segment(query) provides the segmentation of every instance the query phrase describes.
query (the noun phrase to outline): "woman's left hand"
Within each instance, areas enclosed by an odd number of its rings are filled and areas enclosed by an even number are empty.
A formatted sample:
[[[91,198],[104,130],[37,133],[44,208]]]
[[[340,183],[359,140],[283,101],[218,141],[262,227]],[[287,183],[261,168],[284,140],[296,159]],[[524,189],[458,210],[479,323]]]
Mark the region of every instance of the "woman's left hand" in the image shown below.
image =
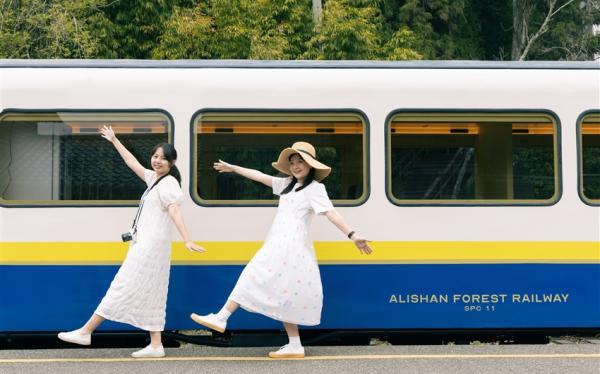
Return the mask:
[[[368,243],[371,242],[364,238],[359,236],[355,234],[355,235],[351,236],[354,243],[361,253],[367,254],[368,255],[372,253],[372,250]]]
[[[207,250],[202,247],[197,245],[191,241],[187,241],[186,243],[185,241],[185,247],[190,251],[201,253],[206,251]]]

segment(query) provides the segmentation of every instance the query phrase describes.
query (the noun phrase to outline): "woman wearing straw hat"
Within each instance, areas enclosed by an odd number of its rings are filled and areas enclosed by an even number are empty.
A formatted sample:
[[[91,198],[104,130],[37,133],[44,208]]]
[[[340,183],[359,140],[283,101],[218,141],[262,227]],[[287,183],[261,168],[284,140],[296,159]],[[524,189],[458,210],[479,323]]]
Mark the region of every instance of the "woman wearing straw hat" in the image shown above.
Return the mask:
[[[273,188],[273,193],[280,196],[277,214],[264,244],[244,269],[226,303],[217,314],[199,315],[192,313],[191,317],[195,322],[220,332],[225,332],[228,317],[240,306],[247,311],[259,313],[282,322],[289,337],[289,343],[282,347],[278,351],[268,353],[271,358],[295,358],[304,357],[304,349],[299,339],[298,325],[314,326],[320,323],[323,296],[320,275],[317,261],[308,232],[310,221],[315,214],[325,214],[328,219],[352,240],[361,253],[368,254],[372,252],[366,239],[356,234],[334,208],[321,181],[331,173],[331,168],[317,161],[314,146],[305,142],[295,142],[291,148],[284,149],[272,166],[290,177],[284,178],[272,177],[259,171],[229,164],[220,160],[214,164],[214,168],[221,173],[233,172]]]

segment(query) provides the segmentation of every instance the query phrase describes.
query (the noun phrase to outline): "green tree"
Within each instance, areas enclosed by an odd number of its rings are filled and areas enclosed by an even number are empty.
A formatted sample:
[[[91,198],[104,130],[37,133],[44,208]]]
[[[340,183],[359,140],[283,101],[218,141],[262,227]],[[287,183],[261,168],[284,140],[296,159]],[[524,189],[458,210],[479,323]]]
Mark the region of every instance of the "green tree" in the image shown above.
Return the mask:
[[[479,59],[484,54],[481,45],[481,28],[476,6],[477,2],[473,0],[431,0],[427,1],[419,0],[407,0],[397,9],[399,24],[410,28],[416,35],[416,49],[428,59]]]
[[[593,25],[600,23],[600,2],[596,0],[579,1],[569,0],[547,0],[541,4],[537,2],[533,5],[528,18],[519,20],[525,24],[525,29],[530,31],[525,33],[524,40],[515,47],[513,43],[513,59],[550,60],[591,60],[600,50],[600,36],[594,36],[592,29]]]
[[[477,17],[480,21],[481,33],[480,32],[481,44],[483,50],[480,59],[485,60],[510,60],[511,56],[512,30],[513,15],[512,14],[512,2],[509,0],[480,0],[476,2],[475,9]]]
[[[600,52],[600,36],[593,36],[592,25],[600,23],[600,0],[294,0],[128,0],[0,0],[0,58],[59,58],[262,59],[328,59],[335,60],[358,59],[520,59],[575,60],[591,59]]]
[[[312,28],[311,2],[306,0],[222,0],[199,3],[192,8],[178,8],[164,24],[164,32],[152,54],[153,58],[210,58],[233,59],[293,59],[304,51],[304,42]]]
[[[102,47],[99,52],[101,58],[120,58],[143,59],[151,58],[151,54],[158,42],[158,38],[163,32],[163,23],[170,18],[176,7],[193,5],[197,1],[189,0],[156,0],[152,1],[138,0],[116,0],[109,3],[107,7],[103,8],[103,12],[110,23],[97,26],[96,31],[102,40]]]
[[[215,31],[212,18],[206,15],[206,8],[205,4],[201,4],[193,8],[176,8],[171,17],[163,24],[164,32],[159,38],[158,43],[152,51],[152,57],[158,59],[190,59],[195,58],[206,59],[213,58],[212,47],[213,40],[216,39]]]
[[[417,37],[407,26],[403,26],[391,36],[384,46],[385,56],[384,58],[388,60],[419,60],[423,58],[423,55],[417,51]]]
[[[330,0],[324,3],[321,23],[315,27],[314,34],[307,44],[309,48],[303,57],[310,59],[343,60],[359,60],[382,59],[402,60],[423,58],[421,54],[415,50],[416,38],[414,34],[408,27],[397,24],[387,24],[383,13],[387,10],[385,2],[381,4],[377,1],[367,0]]]
[[[309,59],[341,60],[358,59],[376,59],[380,57],[379,47],[381,43],[381,29],[383,20],[377,7],[372,4],[364,6],[353,6],[349,0],[329,0],[324,5],[322,16],[322,23],[316,29],[315,35],[308,42],[309,48],[305,55]]]
[[[33,0],[0,0],[0,58],[95,58],[102,42],[95,34],[93,30],[99,25],[106,24],[106,20],[100,9],[106,4],[106,0],[57,0],[53,1]]]

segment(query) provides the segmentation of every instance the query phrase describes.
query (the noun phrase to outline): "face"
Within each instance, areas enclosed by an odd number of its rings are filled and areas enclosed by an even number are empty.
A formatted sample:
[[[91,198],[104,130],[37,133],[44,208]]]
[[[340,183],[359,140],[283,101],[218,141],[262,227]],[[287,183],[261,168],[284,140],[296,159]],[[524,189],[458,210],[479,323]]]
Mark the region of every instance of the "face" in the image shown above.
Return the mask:
[[[297,154],[293,154],[290,159],[290,171],[295,178],[300,182],[304,181],[304,180],[310,171],[311,167]]]
[[[151,158],[151,165],[153,169],[157,174],[161,176],[166,174],[170,171],[170,166],[169,162],[164,155],[163,149],[160,146],[156,151]]]

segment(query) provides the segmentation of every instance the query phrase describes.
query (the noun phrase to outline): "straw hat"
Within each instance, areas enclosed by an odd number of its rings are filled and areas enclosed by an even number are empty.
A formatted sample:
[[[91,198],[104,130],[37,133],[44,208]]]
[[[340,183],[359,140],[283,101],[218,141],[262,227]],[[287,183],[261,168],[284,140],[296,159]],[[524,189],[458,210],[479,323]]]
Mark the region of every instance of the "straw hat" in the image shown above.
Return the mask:
[[[331,168],[316,160],[316,153],[314,147],[310,144],[306,142],[297,142],[293,144],[291,148],[285,148],[280,154],[277,161],[272,163],[273,167],[284,174],[291,175],[289,157],[294,154],[298,154],[310,166],[315,169],[315,180],[320,181],[327,177],[331,173]]]

